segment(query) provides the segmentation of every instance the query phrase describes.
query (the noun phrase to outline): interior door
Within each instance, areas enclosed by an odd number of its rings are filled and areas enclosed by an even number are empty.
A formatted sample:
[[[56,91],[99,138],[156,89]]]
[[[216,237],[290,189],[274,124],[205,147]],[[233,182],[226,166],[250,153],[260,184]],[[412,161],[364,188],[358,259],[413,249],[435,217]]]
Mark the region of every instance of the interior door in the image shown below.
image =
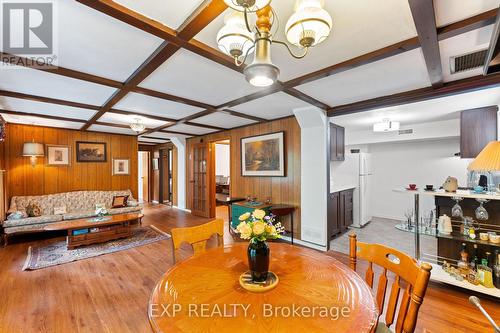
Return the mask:
[[[210,217],[210,202],[209,198],[210,190],[208,175],[209,175],[209,147],[208,143],[198,143],[193,145],[189,156],[190,162],[190,171],[189,187],[191,191],[191,211],[193,215],[205,217]]]

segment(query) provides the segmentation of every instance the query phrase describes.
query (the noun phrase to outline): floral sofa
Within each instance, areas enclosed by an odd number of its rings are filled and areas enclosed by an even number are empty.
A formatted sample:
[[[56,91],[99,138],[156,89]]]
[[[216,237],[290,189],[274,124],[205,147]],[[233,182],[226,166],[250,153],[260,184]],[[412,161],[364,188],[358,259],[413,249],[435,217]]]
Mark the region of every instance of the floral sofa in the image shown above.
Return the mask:
[[[71,220],[96,216],[95,212],[96,204],[105,204],[108,213],[112,215],[125,213],[140,212],[143,208],[133,198],[130,190],[122,191],[78,191],[46,195],[34,196],[16,196],[12,197],[10,207],[7,213],[8,218],[3,222],[3,226],[5,235],[28,232],[43,231],[48,224],[65,220]],[[36,217],[24,217],[16,219],[9,218],[9,214],[13,214],[19,212],[24,216],[26,216],[26,207],[31,203],[37,203],[41,209],[41,216]],[[120,208],[111,208],[114,195],[115,197],[122,195],[128,195],[128,206]],[[54,207],[66,206],[66,214],[54,214]]]

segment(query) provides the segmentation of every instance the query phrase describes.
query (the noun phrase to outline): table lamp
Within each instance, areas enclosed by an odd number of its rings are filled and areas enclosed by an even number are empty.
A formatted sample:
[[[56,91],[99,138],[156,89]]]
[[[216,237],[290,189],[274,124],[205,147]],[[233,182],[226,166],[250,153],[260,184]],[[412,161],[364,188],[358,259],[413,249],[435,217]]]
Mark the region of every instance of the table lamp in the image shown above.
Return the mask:
[[[39,143],[35,143],[34,140],[31,142],[25,142],[23,146],[23,151],[22,156],[30,157],[31,164],[33,168],[35,167],[36,163],[36,158],[39,157],[43,157],[44,155],[44,145]]]
[[[500,141],[492,141],[485,147],[471,163],[468,167],[469,171],[488,173],[488,191],[493,192],[495,191],[493,179],[492,174],[494,172],[500,171]]]

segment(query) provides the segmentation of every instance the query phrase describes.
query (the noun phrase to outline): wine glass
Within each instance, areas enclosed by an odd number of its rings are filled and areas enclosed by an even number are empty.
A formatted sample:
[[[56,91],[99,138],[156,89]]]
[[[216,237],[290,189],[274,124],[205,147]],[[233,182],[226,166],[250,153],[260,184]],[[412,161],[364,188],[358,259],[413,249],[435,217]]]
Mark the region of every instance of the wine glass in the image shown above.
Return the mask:
[[[475,213],[477,219],[480,220],[487,220],[489,219],[489,215],[485,208],[484,208],[483,204],[487,203],[490,200],[484,199],[476,199],[476,201],[480,203],[480,206],[476,208]]]
[[[451,212],[453,217],[462,217],[463,215],[463,211],[459,203],[462,199],[461,197],[452,197],[452,198],[456,203],[452,208]]]

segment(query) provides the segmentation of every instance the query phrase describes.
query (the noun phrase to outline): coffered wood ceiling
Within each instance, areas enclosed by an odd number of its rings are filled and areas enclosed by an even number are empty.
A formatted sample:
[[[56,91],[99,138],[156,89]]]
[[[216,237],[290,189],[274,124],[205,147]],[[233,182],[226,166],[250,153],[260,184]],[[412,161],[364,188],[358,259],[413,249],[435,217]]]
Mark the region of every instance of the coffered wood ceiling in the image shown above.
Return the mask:
[[[58,19],[59,68],[25,68],[4,65],[0,70],[0,112],[8,121],[85,130],[136,135],[127,126],[137,116],[142,117],[147,129],[138,137],[141,142],[152,144],[166,142],[173,136],[194,136],[290,116],[294,108],[312,105],[322,109],[330,115],[345,114],[470,91],[500,84],[498,76],[483,78],[477,70],[454,74],[449,72],[449,57],[486,48],[500,0],[478,0],[459,5],[453,0],[386,0],[374,6],[372,0],[325,0],[325,8],[331,13],[334,23],[332,35],[326,42],[311,50],[310,55],[299,61],[292,58],[278,45],[273,46],[273,60],[281,69],[280,81],[266,89],[253,87],[244,80],[243,67],[235,66],[232,59],[218,51],[215,38],[227,9],[222,0],[144,1],[120,0],[58,0]],[[283,28],[294,7],[289,0],[273,0],[272,4],[278,14],[281,27],[277,38],[284,40]],[[24,59],[1,52],[0,56],[3,62],[18,64]]]

